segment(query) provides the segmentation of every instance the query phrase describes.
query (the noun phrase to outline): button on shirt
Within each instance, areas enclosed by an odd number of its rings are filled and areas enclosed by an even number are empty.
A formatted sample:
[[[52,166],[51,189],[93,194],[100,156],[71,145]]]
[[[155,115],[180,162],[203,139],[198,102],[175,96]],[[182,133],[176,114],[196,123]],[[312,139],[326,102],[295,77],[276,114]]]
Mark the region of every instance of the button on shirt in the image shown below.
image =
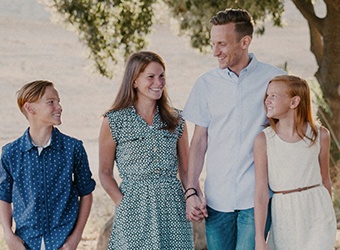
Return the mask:
[[[63,134],[62,135],[57,128],[53,128],[50,145],[44,148],[39,155],[38,148],[33,145],[29,135],[29,129],[27,129],[23,135],[15,141],[4,146],[2,152],[0,170],[0,200],[13,204],[13,215],[16,225],[16,234],[24,240],[29,249],[40,249],[42,238],[44,238],[45,245],[47,250],[58,249],[62,246],[74,227],[77,218],[79,206],[78,198],[89,194],[95,189],[95,182],[90,171],[86,152],[81,141]]]
[[[248,66],[241,71],[239,76],[228,69],[214,68],[198,78],[191,92],[183,112],[183,118],[195,124],[207,128],[208,132],[208,145],[206,157],[206,169],[205,192],[208,205],[216,210],[227,212],[254,207],[254,195],[255,183],[253,153],[253,143],[256,135],[262,131],[266,122],[266,116],[263,103],[267,85],[270,79],[277,75],[286,74],[284,71],[270,65],[259,62],[253,54],[249,54],[251,61]]]

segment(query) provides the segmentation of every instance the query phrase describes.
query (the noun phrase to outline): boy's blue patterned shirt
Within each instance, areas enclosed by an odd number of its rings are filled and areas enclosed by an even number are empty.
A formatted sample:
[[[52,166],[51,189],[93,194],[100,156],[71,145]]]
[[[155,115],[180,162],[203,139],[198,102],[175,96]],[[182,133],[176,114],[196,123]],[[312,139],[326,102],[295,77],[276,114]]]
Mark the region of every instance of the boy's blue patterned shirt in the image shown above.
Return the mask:
[[[59,249],[72,231],[78,216],[79,205],[78,198],[89,194],[95,189],[95,184],[89,167],[87,155],[81,141],[63,134],[56,128],[54,128],[52,134],[50,145],[43,149],[39,156],[37,146],[34,146],[29,135],[29,129],[19,138],[3,147],[0,165],[0,200],[13,204],[13,216],[16,226],[16,234],[24,240],[25,244],[28,249],[40,249],[42,237],[44,238],[45,245],[47,250],[54,249]]]

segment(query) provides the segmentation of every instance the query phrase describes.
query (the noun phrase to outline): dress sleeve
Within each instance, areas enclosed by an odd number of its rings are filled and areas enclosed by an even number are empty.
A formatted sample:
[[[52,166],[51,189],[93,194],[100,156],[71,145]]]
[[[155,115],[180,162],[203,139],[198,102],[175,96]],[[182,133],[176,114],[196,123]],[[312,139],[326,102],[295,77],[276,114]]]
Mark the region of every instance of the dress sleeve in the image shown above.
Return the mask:
[[[112,136],[114,141],[115,141],[116,144],[118,144],[118,139],[117,141],[118,136],[117,131],[118,131],[116,126],[115,117],[115,112],[113,111],[111,111],[104,114],[104,117],[107,117],[109,122],[110,130]]]

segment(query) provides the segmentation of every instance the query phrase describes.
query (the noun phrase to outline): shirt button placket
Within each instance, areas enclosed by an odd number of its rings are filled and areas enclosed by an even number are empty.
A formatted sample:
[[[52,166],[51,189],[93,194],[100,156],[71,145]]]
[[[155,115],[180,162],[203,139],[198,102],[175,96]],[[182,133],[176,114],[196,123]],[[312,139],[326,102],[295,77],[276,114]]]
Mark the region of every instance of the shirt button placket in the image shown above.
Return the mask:
[[[41,176],[41,188],[42,202],[43,218],[44,238],[45,238],[48,231],[49,226],[48,225],[48,216],[47,205],[46,196],[47,198],[46,191],[46,174],[44,160],[44,155],[41,155],[40,158]],[[45,244],[47,244],[47,243],[45,240]],[[46,157],[46,154],[45,155]]]
[[[158,160],[157,155],[156,151],[157,153],[157,147],[156,136],[154,135],[152,135],[152,144],[153,148],[152,151],[154,152],[152,152],[154,164],[157,166]],[[159,174],[160,171],[158,167],[156,167],[154,172],[157,174]]]

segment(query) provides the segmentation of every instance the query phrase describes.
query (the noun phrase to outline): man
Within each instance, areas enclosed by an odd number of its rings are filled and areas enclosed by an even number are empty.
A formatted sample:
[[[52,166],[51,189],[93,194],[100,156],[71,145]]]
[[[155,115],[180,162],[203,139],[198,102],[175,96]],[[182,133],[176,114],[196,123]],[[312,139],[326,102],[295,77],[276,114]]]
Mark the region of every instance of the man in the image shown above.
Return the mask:
[[[210,70],[198,78],[193,88],[183,112],[183,118],[195,124],[194,134],[191,141],[189,161],[188,184],[186,193],[187,211],[187,218],[192,221],[200,221],[205,217],[208,250],[223,249],[235,249],[246,250],[255,248],[254,203],[255,178],[254,173],[253,144],[255,136],[263,129],[266,122],[266,116],[263,105],[263,100],[269,80],[277,75],[285,74],[284,71],[272,66],[258,61],[254,55],[247,51],[252,40],[253,28],[252,18],[247,11],[238,9],[229,9],[219,12],[211,20],[211,39],[214,56],[218,59],[219,67]],[[199,188],[198,178],[202,171],[206,154],[206,162],[205,199]]]

